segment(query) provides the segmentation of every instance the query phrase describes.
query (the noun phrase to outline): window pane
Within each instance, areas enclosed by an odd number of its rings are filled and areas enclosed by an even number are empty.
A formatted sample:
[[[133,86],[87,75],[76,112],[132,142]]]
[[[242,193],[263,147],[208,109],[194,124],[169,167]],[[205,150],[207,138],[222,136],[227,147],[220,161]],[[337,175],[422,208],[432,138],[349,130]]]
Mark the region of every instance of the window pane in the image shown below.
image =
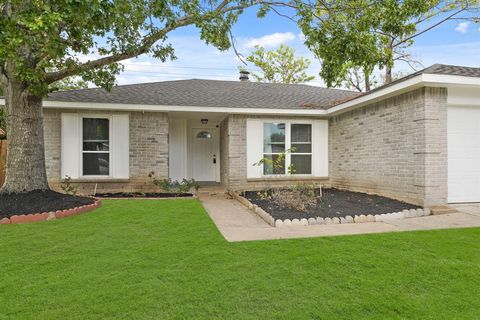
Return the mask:
[[[210,139],[212,138],[212,134],[210,132],[206,131],[200,131],[197,135],[196,137],[200,139]]]
[[[285,150],[285,144],[273,144],[269,145],[265,145],[264,148],[264,152],[269,153],[283,153]]]
[[[311,125],[309,124],[292,124],[291,127],[291,139],[292,143],[297,142],[311,142]]]
[[[311,155],[291,155],[291,163],[293,167],[295,174],[311,174]]]
[[[109,153],[83,153],[83,175],[109,175]]]
[[[280,153],[285,151],[285,123],[264,123],[264,152],[268,153],[272,152],[276,152]]]
[[[109,141],[109,119],[91,118],[83,118],[83,141],[97,141],[99,140],[104,141]]]
[[[109,142],[107,141],[103,141],[105,142],[84,142],[83,145],[83,150],[86,151],[109,151]]]
[[[296,144],[292,143],[292,149],[291,153],[311,153],[311,144]]]
[[[279,162],[279,155],[264,155],[264,158],[269,160],[264,162],[264,175],[279,174],[285,174],[285,160],[284,156]]]

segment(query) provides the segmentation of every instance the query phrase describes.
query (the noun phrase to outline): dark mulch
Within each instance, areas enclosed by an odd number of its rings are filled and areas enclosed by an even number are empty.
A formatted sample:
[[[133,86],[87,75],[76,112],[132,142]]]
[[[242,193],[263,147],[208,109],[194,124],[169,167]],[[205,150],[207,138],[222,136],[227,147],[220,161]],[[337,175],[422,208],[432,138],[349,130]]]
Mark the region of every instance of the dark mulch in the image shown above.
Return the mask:
[[[280,208],[270,200],[265,200],[261,199],[256,191],[248,191],[243,194],[250,202],[257,205],[270,214],[276,219],[292,219],[324,217],[344,217],[348,215],[373,214],[383,214],[397,212],[406,209],[415,209],[420,207],[381,196],[335,189],[331,189],[323,189],[323,197],[319,199],[316,206],[311,208],[305,212],[295,211],[291,209]]]
[[[9,217],[21,214],[30,214],[48,212],[69,209],[80,206],[92,204],[95,199],[84,197],[74,196],[60,193],[49,190],[50,191],[34,191],[26,193],[10,194],[0,194],[0,218]]]
[[[96,194],[95,196],[99,198],[164,198],[185,197],[191,197],[194,195],[190,193],[146,193],[134,192],[132,193],[108,193]]]

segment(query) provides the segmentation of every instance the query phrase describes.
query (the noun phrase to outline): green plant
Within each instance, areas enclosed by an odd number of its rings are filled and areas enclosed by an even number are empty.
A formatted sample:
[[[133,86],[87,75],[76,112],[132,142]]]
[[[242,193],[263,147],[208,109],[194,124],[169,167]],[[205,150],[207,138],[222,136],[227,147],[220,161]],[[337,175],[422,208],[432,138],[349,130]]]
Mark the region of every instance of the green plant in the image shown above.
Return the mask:
[[[320,192],[318,197],[321,197],[322,193],[321,192],[321,186],[314,184],[298,183],[292,188],[295,190],[307,196],[312,197],[317,197],[316,192],[317,189],[320,189]]]
[[[69,194],[75,196],[77,193],[77,187],[72,184],[71,177],[67,175],[66,175],[61,184],[61,189],[67,194]]]
[[[152,170],[148,176],[152,181],[152,183],[161,189],[166,192],[187,193],[193,188],[197,192],[200,187],[197,181],[193,179],[188,180],[184,178],[181,182],[174,180],[170,178],[166,179],[156,179],[155,174]]]
[[[249,62],[253,63],[257,68],[261,70],[261,73],[251,72],[251,74],[258,82],[284,83],[291,84],[300,83],[304,83],[315,79],[315,76],[309,75],[307,74],[307,70],[311,64],[310,60],[303,57],[295,57],[295,49],[294,49],[286,45],[280,45],[280,47],[274,50],[266,50],[262,47],[257,45],[246,59]]]
[[[258,197],[262,200],[268,200],[272,199],[272,195],[274,191],[271,189],[265,189],[257,192]]]
[[[270,171],[274,174],[283,174],[284,172],[284,166],[286,155],[290,153],[295,152],[296,149],[297,148],[293,147],[281,153],[274,159],[269,159],[271,158],[264,157],[258,161],[259,162],[253,164],[253,166],[261,166],[263,165],[268,167],[266,168],[270,168],[272,169],[268,171]],[[289,174],[293,174],[297,171],[296,170],[293,164],[290,164],[287,168],[288,175]]]

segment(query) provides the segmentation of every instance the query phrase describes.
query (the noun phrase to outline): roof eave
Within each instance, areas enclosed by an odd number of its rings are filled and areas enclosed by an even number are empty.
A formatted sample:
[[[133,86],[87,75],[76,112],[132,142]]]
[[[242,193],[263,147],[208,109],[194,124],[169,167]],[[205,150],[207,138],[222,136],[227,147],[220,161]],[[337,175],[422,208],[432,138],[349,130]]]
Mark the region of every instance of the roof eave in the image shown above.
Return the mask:
[[[47,100],[42,103],[44,108],[78,109],[93,110],[131,111],[154,112],[191,112],[214,113],[243,114],[272,115],[288,115],[321,116],[327,114],[326,110],[318,109],[285,109],[263,108],[254,108],[222,107],[188,106],[164,105],[125,104],[113,103],[74,102],[68,102]]]
[[[480,87],[480,77],[473,77],[454,75],[426,74],[419,74],[419,75],[375,91],[371,93],[368,93],[345,102],[328,109],[328,115],[331,116],[341,113],[382,100],[416,89],[423,87]]]

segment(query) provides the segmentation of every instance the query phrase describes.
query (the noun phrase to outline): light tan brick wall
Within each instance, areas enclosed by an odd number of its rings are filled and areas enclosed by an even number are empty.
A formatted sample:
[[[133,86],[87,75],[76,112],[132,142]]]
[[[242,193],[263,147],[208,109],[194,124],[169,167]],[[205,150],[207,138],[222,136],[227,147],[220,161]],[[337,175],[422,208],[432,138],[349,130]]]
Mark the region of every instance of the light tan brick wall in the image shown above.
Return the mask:
[[[228,189],[236,191],[257,190],[273,187],[289,186],[301,183],[317,183],[325,186],[329,186],[329,179],[302,179],[290,178],[254,179],[247,179],[247,161],[246,120],[249,118],[259,118],[292,119],[292,117],[262,116],[234,115],[230,115],[220,124],[221,140],[221,151],[222,159],[221,172],[222,182]],[[298,116],[296,119],[307,119]]]
[[[330,180],[258,180],[247,179],[246,144],[246,118],[272,118],[243,115],[229,115],[220,123],[221,167],[221,182],[228,188],[234,190],[255,190],[267,187],[292,185],[301,182],[310,183],[314,182],[327,186],[331,185],[352,190],[379,194],[422,205],[446,204],[447,199],[447,91],[443,88],[423,88],[332,117],[329,121],[329,160]],[[155,190],[147,176],[150,171],[155,171],[158,178],[168,178],[168,115],[164,113],[152,113],[130,112],[130,179],[126,181],[114,181],[97,184],[98,192],[127,191],[142,191],[146,192]],[[60,174],[60,135],[61,127],[60,116],[61,110],[46,109],[44,115],[47,174],[52,187],[58,189]],[[80,191],[91,194],[96,183],[84,183],[79,183]]]
[[[74,183],[78,188],[79,192],[86,194],[92,194],[96,185],[97,193],[109,192],[134,191],[150,192],[158,190],[147,176],[150,171],[155,171],[157,178],[168,178],[168,114],[159,112],[113,112],[89,111],[88,114],[113,114],[128,113],[130,121],[129,140],[130,151],[129,166],[130,179],[105,181],[87,182],[83,180]],[[45,146],[47,174],[50,186],[56,190],[60,190],[61,160],[61,110],[44,109]],[[71,109],[65,112],[73,112]]]
[[[422,88],[373,104],[347,112],[331,118],[329,122],[329,167],[332,186],[358,191],[374,193],[422,205],[446,204],[447,188],[446,177],[447,173],[446,118],[447,107],[446,100],[446,88]]]
[[[60,179],[61,171],[61,114],[58,110],[44,109],[43,112],[44,134],[45,148],[45,157],[47,176],[49,181],[57,179]]]

